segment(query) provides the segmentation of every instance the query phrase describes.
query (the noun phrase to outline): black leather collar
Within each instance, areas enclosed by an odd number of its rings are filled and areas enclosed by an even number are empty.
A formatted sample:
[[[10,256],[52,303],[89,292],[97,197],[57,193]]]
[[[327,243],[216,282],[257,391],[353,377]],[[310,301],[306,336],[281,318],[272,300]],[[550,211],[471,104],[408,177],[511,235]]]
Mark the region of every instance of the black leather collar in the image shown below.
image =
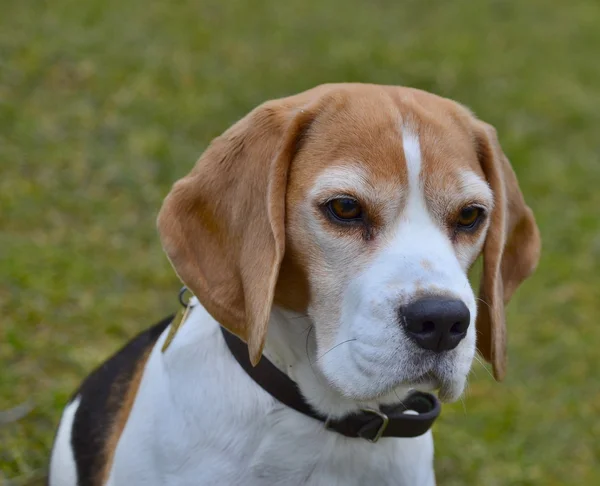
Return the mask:
[[[301,394],[296,383],[263,356],[256,366],[252,366],[249,358],[247,344],[221,326],[224,339],[230,351],[240,365],[253,380],[272,396],[283,404],[307,416],[322,422],[327,429],[348,437],[364,439],[375,443],[382,437],[399,437],[408,438],[420,436],[428,431],[441,412],[441,404],[433,394],[414,391],[399,404],[392,406],[383,406],[378,409],[364,409],[359,413],[351,414],[343,418],[334,420],[319,414],[309,405]],[[179,301],[187,311],[194,305],[184,299],[188,289],[184,286],[179,293]],[[414,411],[419,414],[404,414],[408,410]],[[180,321],[173,331],[173,336],[182,321]],[[181,320],[185,320],[186,311]]]
[[[328,430],[334,431],[348,437],[359,437],[376,443],[381,437],[415,437],[423,434],[429,430],[441,412],[440,403],[434,395],[421,392],[414,392],[404,399],[401,404],[392,406],[382,406],[379,410],[363,409],[360,413],[352,414],[338,420],[331,420],[315,411],[311,407],[302,396],[295,382],[275,366],[264,355],[254,368],[249,359],[247,345],[237,337],[222,327],[222,333],[229,349],[240,365],[252,379],[266,391],[283,404],[314,419],[321,421]],[[413,410],[419,414],[404,414],[405,410]]]

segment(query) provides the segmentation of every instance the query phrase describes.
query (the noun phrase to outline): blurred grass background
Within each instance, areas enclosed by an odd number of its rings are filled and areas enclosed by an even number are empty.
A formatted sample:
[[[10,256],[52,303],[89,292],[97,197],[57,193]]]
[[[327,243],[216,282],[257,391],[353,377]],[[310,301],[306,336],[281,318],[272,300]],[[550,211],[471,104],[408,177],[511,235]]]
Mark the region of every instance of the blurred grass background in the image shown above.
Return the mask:
[[[50,446],[62,406],[85,374],[135,333],[177,308],[178,282],[161,251],[155,229],[155,215],[172,182],[187,172],[208,142],[258,103],[330,81],[357,81],[414,86],[456,99],[496,126],[539,222],[545,243],[538,273],[521,288],[509,309],[509,373],[505,384],[495,384],[483,366],[476,365],[464,402],[446,407],[436,428],[437,474],[440,485],[600,485],[600,324],[600,157],[600,1],[588,0],[469,1],[316,0],[272,1],[215,0],[163,2],[139,0],[23,0],[3,3],[0,19],[0,411],[29,401],[35,408],[18,422],[0,423],[0,484],[40,484],[44,477]]]

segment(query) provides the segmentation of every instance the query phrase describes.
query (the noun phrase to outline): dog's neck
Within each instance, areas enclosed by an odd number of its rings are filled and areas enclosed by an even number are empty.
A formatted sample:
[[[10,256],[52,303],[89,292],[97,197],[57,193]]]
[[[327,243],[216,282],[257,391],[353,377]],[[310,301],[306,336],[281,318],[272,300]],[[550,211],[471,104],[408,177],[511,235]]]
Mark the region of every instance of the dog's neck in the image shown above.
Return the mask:
[[[319,370],[314,327],[312,322],[308,316],[273,307],[271,315],[267,340],[263,355],[296,382],[303,396],[314,409],[324,415],[334,418],[339,418],[363,408],[377,408],[382,404],[398,403],[409,391],[409,387],[401,387],[375,400],[359,402],[343,396],[329,386],[325,377]]]

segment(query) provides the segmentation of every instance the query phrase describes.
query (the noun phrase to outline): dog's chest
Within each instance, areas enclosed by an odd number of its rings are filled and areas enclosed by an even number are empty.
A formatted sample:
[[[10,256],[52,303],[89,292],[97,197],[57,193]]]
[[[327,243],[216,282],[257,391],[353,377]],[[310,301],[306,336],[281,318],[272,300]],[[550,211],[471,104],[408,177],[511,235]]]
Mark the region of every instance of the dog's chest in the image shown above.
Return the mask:
[[[284,421],[280,421],[260,442],[255,454],[251,456],[248,469],[255,485],[354,485],[429,485],[434,484],[432,464],[433,450],[431,434],[415,439],[384,439],[375,445],[358,439],[348,439],[323,429],[318,425],[301,423],[289,417]]]
[[[226,430],[220,435],[212,433],[201,441],[191,436],[183,440],[177,445],[169,441],[164,442],[158,455],[166,460],[160,474],[169,484],[223,484],[256,486],[275,485],[354,486],[375,484],[382,485],[434,485],[432,463],[433,451],[431,433],[416,439],[382,439],[377,445],[355,439],[347,439],[322,429],[318,424],[306,423],[305,418],[290,416],[288,410],[275,410],[270,415],[271,419],[261,424],[256,424],[251,428],[244,427],[241,422],[232,421],[233,429]]]
[[[116,450],[110,484],[179,485],[202,485],[219,484],[253,486],[276,485],[288,486],[299,485],[433,485],[433,448],[431,432],[415,439],[383,439],[374,445],[362,439],[349,439],[324,429],[322,423],[298,413],[279,403],[249,378],[219,340],[219,330],[186,325],[182,328],[180,341],[174,340],[173,351],[177,351],[177,359],[170,362],[160,354],[161,339],[148,361],[135,403]]]

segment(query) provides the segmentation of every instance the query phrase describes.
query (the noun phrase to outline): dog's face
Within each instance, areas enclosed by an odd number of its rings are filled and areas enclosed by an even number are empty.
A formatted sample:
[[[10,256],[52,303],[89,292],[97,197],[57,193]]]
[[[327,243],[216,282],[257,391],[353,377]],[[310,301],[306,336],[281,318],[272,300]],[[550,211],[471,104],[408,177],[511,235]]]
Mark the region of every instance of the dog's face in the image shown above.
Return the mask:
[[[272,303],[309,315],[314,325],[319,370],[335,390],[347,397],[362,401],[379,397],[400,385],[428,384],[440,387],[442,398],[455,399],[461,394],[476,349],[476,322],[479,311],[480,348],[501,378],[504,368],[504,304],[514,289],[537,265],[539,238],[531,211],[525,205],[513,174],[491,130],[456,103],[420,91],[403,88],[357,85],[330,85],[261,106],[213,142],[190,175],[178,183],[166,201],[158,221],[164,246],[179,275],[217,320],[248,341],[253,360],[259,359]],[[479,306],[466,274],[484,248],[484,271]]]
[[[451,113],[439,113],[435,118],[413,98],[398,100],[357,96],[330,116],[325,116],[304,135],[303,143],[292,164],[288,182],[286,211],[287,255],[284,259],[299,262],[309,290],[307,302],[302,303],[314,324],[318,359],[315,363],[331,385],[344,395],[357,399],[368,399],[386,392],[401,383],[432,382],[442,386],[442,396],[455,399],[462,390],[475,350],[476,300],[467,277],[467,271],[482,249],[494,203],[493,195],[478,161],[476,150],[469,133],[452,121]],[[422,315],[412,316],[411,306],[421,307]],[[294,293],[288,285],[282,295]]]

